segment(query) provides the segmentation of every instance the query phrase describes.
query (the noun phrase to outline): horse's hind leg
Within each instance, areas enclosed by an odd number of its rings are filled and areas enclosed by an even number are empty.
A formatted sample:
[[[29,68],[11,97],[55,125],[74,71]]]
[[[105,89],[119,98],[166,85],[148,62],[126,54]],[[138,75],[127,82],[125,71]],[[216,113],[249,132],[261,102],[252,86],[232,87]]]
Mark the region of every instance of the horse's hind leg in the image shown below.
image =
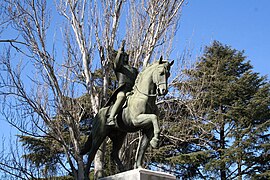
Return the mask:
[[[125,169],[119,157],[119,151],[121,148],[127,133],[118,131],[113,131],[115,132],[112,132],[109,136],[113,143],[112,151],[111,153],[111,157],[114,162],[117,166],[120,172],[123,172]]]
[[[102,143],[106,137],[106,135],[104,132],[103,134],[99,133],[100,134],[96,134],[95,138],[94,136],[93,139],[90,151],[89,151],[87,160],[86,169],[86,173],[89,173],[90,171],[91,164],[94,159],[96,153]]]
[[[152,127],[148,129],[144,129],[142,132],[143,135],[140,140],[140,143],[139,143],[136,155],[135,166],[134,164],[134,169],[139,168],[143,167],[142,166],[142,162],[147,148],[148,148],[150,140],[151,140],[154,134],[153,131],[153,127]]]

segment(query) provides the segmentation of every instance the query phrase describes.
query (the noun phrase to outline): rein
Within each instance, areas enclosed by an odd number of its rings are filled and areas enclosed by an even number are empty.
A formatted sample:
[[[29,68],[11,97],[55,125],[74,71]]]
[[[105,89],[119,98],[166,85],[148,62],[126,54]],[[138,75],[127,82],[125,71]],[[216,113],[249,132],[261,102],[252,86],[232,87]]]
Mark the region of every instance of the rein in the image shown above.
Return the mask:
[[[156,97],[157,96],[157,92],[156,94],[148,94],[141,91],[139,89],[136,84],[134,86],[140,94],[142,94],[148,97]],[[166,82],[160,82],[156,84],[158,86],[164,84],[166,84]],[[152,71],[152,77],[153,75],[154,71],[153,73]]]
[[[157,92],[156,94],[147,94],[143,92],[138,89],[137,85],[134,85],[138,92],[148,97],[156,97],[157,96]]]
[[[158,86],[164,84],[168,84],[165,82],[160,82],[156,84]]]

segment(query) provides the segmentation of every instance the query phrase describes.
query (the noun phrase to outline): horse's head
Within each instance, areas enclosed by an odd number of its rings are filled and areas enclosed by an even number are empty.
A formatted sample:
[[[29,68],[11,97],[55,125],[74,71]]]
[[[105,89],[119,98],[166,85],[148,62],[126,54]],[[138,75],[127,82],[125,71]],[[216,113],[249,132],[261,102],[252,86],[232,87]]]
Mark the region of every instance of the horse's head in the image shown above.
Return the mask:
[[[157,94],[160,96],[162,95],[166,95],[168,91],[168,79],[170,75],[170,67],[173,65],[174,61],[170,62],[166,61],[163,61],[162,55],[159,60],[158,64],[156,68],[153,72],[153,81],[156,86],[157,90]]]

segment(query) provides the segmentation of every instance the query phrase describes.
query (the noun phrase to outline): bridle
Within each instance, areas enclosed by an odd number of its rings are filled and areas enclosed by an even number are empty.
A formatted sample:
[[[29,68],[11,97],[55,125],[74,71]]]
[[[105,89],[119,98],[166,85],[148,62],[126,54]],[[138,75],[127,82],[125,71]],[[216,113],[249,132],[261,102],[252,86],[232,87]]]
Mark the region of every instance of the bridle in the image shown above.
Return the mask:
[[[136,84],[135,86],[134,84],[134,86],[139,93],[144,95],[148,97],[155,97],[159,94],[157,92],[154,94],[148,94],[141,91],[139,89]],[[166,81],[164,81],[156,83],[156,86],[159,87],[160,85],[167,84]],[[152,72],[152,77],[154,77],[153,74],[156,70]]]

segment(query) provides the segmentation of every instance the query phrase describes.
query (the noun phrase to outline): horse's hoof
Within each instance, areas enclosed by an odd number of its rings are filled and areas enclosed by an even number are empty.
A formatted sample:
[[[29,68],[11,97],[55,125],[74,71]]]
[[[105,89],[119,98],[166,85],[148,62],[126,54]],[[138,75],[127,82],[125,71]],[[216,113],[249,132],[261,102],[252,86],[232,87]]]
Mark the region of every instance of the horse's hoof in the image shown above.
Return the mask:
[[[160,141],[156,138],[152,138],[151,142],[150,140],[150,145],[154,148],[158,148],[158,141]]]

